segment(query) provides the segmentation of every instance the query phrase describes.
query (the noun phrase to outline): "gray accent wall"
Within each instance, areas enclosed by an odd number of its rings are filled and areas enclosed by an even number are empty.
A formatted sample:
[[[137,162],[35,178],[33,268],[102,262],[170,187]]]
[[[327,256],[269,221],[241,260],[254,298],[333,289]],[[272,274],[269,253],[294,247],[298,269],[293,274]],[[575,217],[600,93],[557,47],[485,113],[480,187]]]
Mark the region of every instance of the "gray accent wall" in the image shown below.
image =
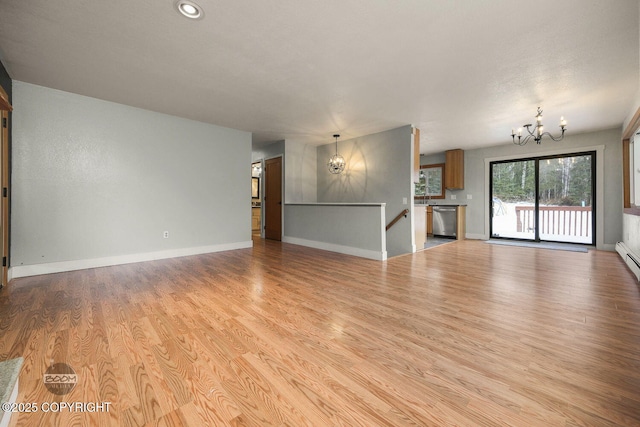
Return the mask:
[[[285,140],[285,192],[284,197],[285,203],[299,203],[303,202],[308,203],[317,201],[317,147],[313,145],[301,143],[296,141]]]
[[[250,179],[251,133],[189,120],[20,82],[13,81],[13,143],[12,266],[18,266],[202,247],[232,245],[251,240]],[[169,231],[169,238],[163,238],[163,231]]]
[[[604,176],[596,178],[602,180],[603,212],[603,228],[595,232],[602,233],[604,248],[612,250],[616,242],[622,239],[622,162],[621,134],[622,130],[618,128],[582,134],[571,134],[570,127],[565,138],[560,142],[554,142],[545,138],[540,145],[530,143],[521,147],[511,143],[503,145],[473,150],[465,150],[465,186],[464,190],[447,191],[448,201],[459,203],[467,203],[466,226],[467,237],[480,238],[484,235],[488,236],[489,231],[485,225],[488,221],[489,213],[485,203],[489,190],[486,186],[485,177],[485,159],[509,156],[515,156],[523,158],[544,155],[550,151],[556,151],[560,150],[566,153],[585,151],[585,147],[604,146],[604,158],[597,158],[595,162],[602,162]],[[452,194],[457,196],[454,202],[450,198]],[[467,195],[471,195],[472,199],[467,199]]]
[[[285,204],[286,221],[283,241],[321,249],[379,260],[387,260],[385,222],[385,205],[368,204],[294,204]]]
[[[412,125],[402,127],[383,132],[349,140],[339,140],[338,151],[345,158],[347,166],[343,175],[334,175],[329,172],[326,165],[329,159],[335,152],[335,142],[317,147],[317,195],[319,203],[386,203],[386,221],[389,222],[404,209],[411,209],[412,194],[413,144]],[[413,252],[412,219],[410,214],[407,218],[403,218],[388,231],[386,237],[388,257]],[[408,204],[402,203],[405,198]],[[341,226],[337,222],[336,227]]]

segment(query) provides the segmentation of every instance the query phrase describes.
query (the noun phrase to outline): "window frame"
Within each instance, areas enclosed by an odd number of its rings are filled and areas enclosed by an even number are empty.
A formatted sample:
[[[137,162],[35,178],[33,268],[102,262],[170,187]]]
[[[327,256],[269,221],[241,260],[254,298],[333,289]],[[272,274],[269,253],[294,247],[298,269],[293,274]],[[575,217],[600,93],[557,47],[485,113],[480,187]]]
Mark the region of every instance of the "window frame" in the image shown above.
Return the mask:
[[[622,163],[623,177],[623,213],[631,215],[640,216],[640,206],[635,203],[632,203],[632,197],[631,192],[634,185],[632,185],[632,180],[634,179],[633,172],[631,168],[631,160],[633,157],[631,140],[640,129],[640,107],[638,109],[624,131],[622,137],[622,149],[623,159]],[[640,138],[638,141],[633,143],[633,149],[640,149]]]

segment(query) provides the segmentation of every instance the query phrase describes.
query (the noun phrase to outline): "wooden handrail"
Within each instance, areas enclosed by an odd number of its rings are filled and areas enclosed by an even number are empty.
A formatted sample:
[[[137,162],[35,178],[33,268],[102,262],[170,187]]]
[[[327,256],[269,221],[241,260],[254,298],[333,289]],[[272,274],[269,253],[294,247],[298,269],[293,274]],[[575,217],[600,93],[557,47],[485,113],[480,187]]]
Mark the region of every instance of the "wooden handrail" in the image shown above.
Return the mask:
[[[409,214],[409,209],[405,209],[397,215],[386,227],[386,231],[387,231],[404,216],[406,219],[408,212]]]

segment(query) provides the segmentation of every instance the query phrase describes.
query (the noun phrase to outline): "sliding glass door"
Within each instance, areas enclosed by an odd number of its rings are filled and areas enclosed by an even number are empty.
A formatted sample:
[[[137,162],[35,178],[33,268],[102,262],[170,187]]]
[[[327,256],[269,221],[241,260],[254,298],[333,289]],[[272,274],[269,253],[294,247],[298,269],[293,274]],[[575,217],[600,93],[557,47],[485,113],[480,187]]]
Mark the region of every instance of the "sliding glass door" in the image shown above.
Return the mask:
[[[500,237],[535,240],[535,225],[534,216],[525,214],[535,210],[536,197],[535,174],[535,160],[524,160],[496,163],[492,163],[492,237]]]
[[[550,156],[491,163],[491,237],[589,244],[594,244],[594,218],[595,152],[556,156]]]

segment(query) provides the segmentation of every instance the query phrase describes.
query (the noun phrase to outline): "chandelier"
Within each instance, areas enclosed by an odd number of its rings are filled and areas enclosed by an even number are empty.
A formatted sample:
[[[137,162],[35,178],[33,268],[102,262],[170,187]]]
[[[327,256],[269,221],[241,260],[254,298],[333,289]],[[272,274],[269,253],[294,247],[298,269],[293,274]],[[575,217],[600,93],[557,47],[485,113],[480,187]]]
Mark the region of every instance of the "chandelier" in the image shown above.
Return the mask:
[[[561,116],[560,121],[561,135],[557,138],[553,136],[548,132],[543,132],[544,128],[542,124],[542,110],[539,106],[537,109],[536,121],[536,125],[528,124],[522,126],[527,129],[528,134],[522,139],[522,128],[517,129],[517,134],[513,128],[511,134],[514,144],[522,146],[526,144],[529,140],[533,138],[537,144],[540,144],[542,139],[545,135],[557,142],[563,140],[566,126],[566,120]],[[515,139],[516,135],[518,139]],[[533,127],[533,130],[530,128]]]
[[[345,162],[344,158],[340,155],[339,156],[337,146],[338,142],[339,134],[334,134],[336,148],[335,155],[332,156],[327,164],[328,170],[333,174],[339,174],[343,172],[345,167]]]

